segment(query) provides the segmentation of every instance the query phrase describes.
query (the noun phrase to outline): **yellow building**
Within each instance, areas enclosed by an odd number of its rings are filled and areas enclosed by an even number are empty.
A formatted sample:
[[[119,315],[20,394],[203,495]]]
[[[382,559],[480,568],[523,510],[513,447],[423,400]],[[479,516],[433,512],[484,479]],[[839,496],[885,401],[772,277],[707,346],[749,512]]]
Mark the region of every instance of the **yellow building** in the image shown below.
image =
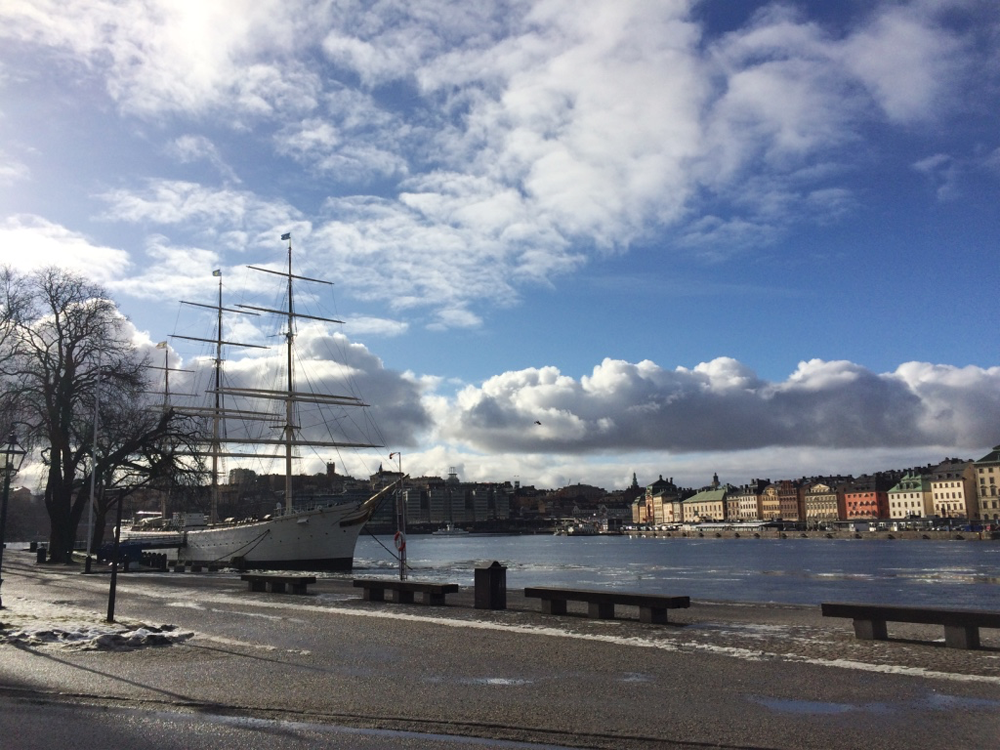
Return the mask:
[[[979,518],[978,496],[975,481],[976,471],[972,461],[949,458],[934,468],[931,477],[931,489],[934,514],[943,518],[965,518],[970,520]]]
[[[992,451],[974,464],[980,517],[984,520],[996,521],[1000,519],[1000,469],[1000,445],[994,447]]]
[[[726,500],[727,488],[722,487],[702,491],[687,499],[683,503],[683,520],[688,523],[719,522],[726,520]]]
[[[812,527],[839,520],[842,512],[842,493],[835,487],[833,482],[821,481],[813,481],[806,486],[803,493],[803,502],[806,525]]]
[[[781,517],[781,507],[779,489],[776,484],[770,484],[765,487],[761,493],[760,499],[761,519],[767,521],[772,521]]]

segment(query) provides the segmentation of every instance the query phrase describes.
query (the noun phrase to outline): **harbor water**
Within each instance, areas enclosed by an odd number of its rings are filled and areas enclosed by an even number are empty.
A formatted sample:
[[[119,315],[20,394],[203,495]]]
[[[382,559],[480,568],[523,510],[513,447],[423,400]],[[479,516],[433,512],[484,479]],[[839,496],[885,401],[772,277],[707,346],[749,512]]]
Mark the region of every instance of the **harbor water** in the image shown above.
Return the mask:
[[[648,538],[624,536],[494,536],[473,534],[462,536],[410,535],[406,547],[409,578],[473,585],[474,570],[497,561],[507,567],[507,588],[545,585],[663,593],[719,601],[815,605],[824,601],[854,601],[906,605],[933,604],[939,606],[1000,610],[1000,542],[901,540]],[[356,549],[354,577],[382,577],[399,574],[392,537],[361,536]]]

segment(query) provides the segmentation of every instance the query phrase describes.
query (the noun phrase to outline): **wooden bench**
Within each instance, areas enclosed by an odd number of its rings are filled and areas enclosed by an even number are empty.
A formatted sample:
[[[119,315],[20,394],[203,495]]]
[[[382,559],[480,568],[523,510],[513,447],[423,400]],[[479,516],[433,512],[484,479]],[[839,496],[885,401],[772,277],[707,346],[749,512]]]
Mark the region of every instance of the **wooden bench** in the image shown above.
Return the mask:
[[[570,589],[550,587],[531,587],[523,589],[526,598],[540,598],[543,614],[566,614],[568,601],[579,601],[588,603],[588,617],[600,619],[614,619],[615,605],[635,606],[639,608],[639,620],[645,623],[664,624],[668,622],[667,609],[689,608],[691,599],[686,596],[672,596],[584,589]]]
[[[287,588],[294,594],[306,594],[308,585],[316,582],[316,577],[310,576],[275,574],[264,574],[248,573],[241,575],[241,579],[248,582],[250,591],[277,593],[285,593]]]
[[[414,594],[421,593],[423,604],[441,606],[446,604],[446,594],[458,592],[459,584],[450,583],[446,584],[437,583],[378,579],[354,579],[353,586],[363,588],[363,598],[367,601],[385,601],[385,590],[393,591],[393,600],[397,603],[414,603]]]
[[[887,621],[943,625],[945,632],[945,645],[950,648],[975,649],[980,647],[979,627],[1000,628],[1000,612],[977,610],[842,603],[821,603],[823,616],[852,618],[856,637],[865,640],[887,640]]]

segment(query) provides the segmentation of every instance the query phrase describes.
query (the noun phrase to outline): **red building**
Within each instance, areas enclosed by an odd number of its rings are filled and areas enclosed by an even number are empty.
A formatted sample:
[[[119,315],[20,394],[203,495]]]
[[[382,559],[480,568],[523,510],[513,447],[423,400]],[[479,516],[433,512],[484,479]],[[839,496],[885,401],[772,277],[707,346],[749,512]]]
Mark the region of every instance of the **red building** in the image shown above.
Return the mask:
[[[780,516],[784,521],[798,522],[806,520],[803,505],[803,487],[800,482],[789,480],[782,480],[777,483],[778,489],[778,497]]]
[[[879,474],[862,476],[852,482],[845,488],[844,499],[846,520],[862,520],[885,519],[890,517],[888,492],[894,485],[895,479],[880,473]]]

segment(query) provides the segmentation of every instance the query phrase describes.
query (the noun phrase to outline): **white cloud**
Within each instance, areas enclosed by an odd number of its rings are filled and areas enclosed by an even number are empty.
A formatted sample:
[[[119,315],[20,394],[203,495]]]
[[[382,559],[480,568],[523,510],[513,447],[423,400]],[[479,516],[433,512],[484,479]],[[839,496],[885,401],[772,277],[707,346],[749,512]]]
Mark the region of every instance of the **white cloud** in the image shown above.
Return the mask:
[[[21,181],[27,180],[30,176],[30,171],[27,165],[8,156],[4,151],[0,150],[0,186],[9,186]]]
[[[125,279],[120,279],[108,284],[110,291],[148,300],[175,300],[191,296],[198,298],[212,289],[211,272],[221,266],[218,252],[194,247],[179,247],[171,245],[164,236],[153,235],[148,240],[140,272]]]
[[[302,405],[296,422],[303,433],[316,439],[382,443],[397,446],[416,446],[432,426],[429,414],[421,399],[428,386],[407,374],[390,370],[365,346],[322,324],[313,323],[301,326],[296,335],[296,370],[299,390],[355,397],[373,405],[368,419],[358,409],[344,409],[343,413]],[[229,387],[269,388],[268,383],[284,383],[285,353],[270,328],[271,321],[263,319],[242,319],[227,329],[227,340],[269,346],[265,351],[228,347],[224,369],[226,382]],[[214,351],[211,345],[171,338],[171,350],[181,355],[176,365],[184,370],[171,376],[171,391],[177,393],[197,394],[207,391],[214,373]],[[317,471],[323,460],[333,459],[344,472],[374,471],[373,467],[361,470],[362,461],[372,461],[372,451],[334,450],[318,449],[311,466],[303,467],[303,471]],[[212,338],[213,317],[193,308],[184,314],[181,324],[186,335]],[[260,403],[241,403],[239,397],[230,397],[230,408],[260,410]],[[228,435],[235,437],[240,426],[233,424]],[[199,320],[207,325],[205,330],[196,329]],[[183,397],[176,396],[173,403],[184,404]],[[262,426],[250,424],[246,429],[257,430]],[[281,402],[275,401],[275,409],[283,409]]]
[[[241,251],[252,245],[263,244],[273,247],[275,235],[290,231],[300,234],[309,234],[310,227],[297,210],[282,200],[265,200],[248,191],[232,189],[214,189],[190,182],[174,180],[150,180],[146,189],[114,189],[97,196],[110,206],[99,218],[106,221],[178,227],[178,232],[209,235],[212,241],[225,240],[224,249]]]
[[[408,171],[407,159],[400,151],[399,134],[406,131],[405,125],[374,105],[370,98],[357,92],[340,90],[329,96],[327,103],[330,113],[326,117],[317,116],[287,123],[275,136],[275,145],[278,153],[289,156],[313,173],[333,175],[340,182],[354,181],[364,183],[372,179],[406,175]]]
[[[393,196],[338,198],[324,208],[350,215],[325,226],[326,235],[352,234],[340,222],[355,223],[354,249],[377,254],[406,270],[385,283],[361,279],[372,296],[381,288],[397,305],[434,307],[438,325],[477,325],[483,299],[515,299],[522,284],[544,282],[578,268],[588,252],[620,251],[666,226],[675,230],[663,247],[720,257],[773,244],[796,222],[840,218],[856,201],[839,177],[853,157],[844,150],[881,111],[888,122],[917,123],[956,103],[947,93],[960,82],[973,52],[929,2],[882,5],[842,32],[825,28],[786,5],[765,6],[746,27],[711,40],[691,16],[692,3],[584,0],[458,7],[433,0],[365,5],[282,2],[194,4],[172,0],[122,6],[109,0],[67,5],[42,0],[3,11],[6,37],[74,54],[106,78],[108,91],[125,111],[145,116],[218,114],[238,128],[247,117],[274,119],[273,148],[317,175],[360,184],[396,179]],[[266,199],[163,180],[152,183],[146,195],[125,189],[107,193],[119,221],[169,224],[192,218],[243,233],[242,221],[267,225]],[[208,159],[230,180],[235,178],[209,139],[191,131],[171,143],[180,159]],[[278,207],[276,218],[295,218],[291,207]],[[395,98],[376,91],[393,87]]]
[[[405,334],[409,328],[409,324],[402,321],[380,318],[354,316],[347,319],[347,325],[352,335],[358,336],[365,335],[372,335],[386,337],[392,337]]]
[[[317,21],[315,4],[265,0],[249,4],[234,0],[195,4],[184,0],[155,0],[149,3],[122,3],[106,0],[70,4],[49,0],[36,0],[9,5],[2,11],[3,37],[40,44],[76,55],[105,75],[108,93],[125,111],[146,116],[175,111],[201,113],[227,107],[249,115],[270,115],[281,109],[307,111],[316,106],[320,85],[317,74],[294,60],[293,52],[301,39],[309,39]]]
[[[942,107],[962,80],[967,59],[965,44],[956,34],[942,25],[937,18],[956,8],[956,3],[940,3],[888,4],[877,10],[871,22],[845,40],[840,50],[844,66],[862,81],[873,98],[891,121],[910,122],[937,118]]]
[[[37,216],[25,215],[8,216],[0,225],[0,247],[6,248],[3,262],[19,271],[28,272],[51,266],[55,266],[76,271],[105,285],[119,278],[131,267],[131,258],[125,250],[98,245],[83,235]]]
[[[481,386],[467,386],[455,397],[455,408],[441,428],[443,436],[479,451],[601,453],[660,450],[675,453],[734,451],[797,446],[833,449],[924,447],[946,445],[970,449],[995,443],[1000,409],[1000,368],[956,367],[918,363],[903,364],[895,373],[877,374],[849,362],[804,361],[784,382],[761,381],[751,369],[730,358],[720,358],[690,369],[665,370],[648,361],[636,364],[607,359],[578,381],[560,374],[554,367],[510,372],[487,379]]]
[[[204,160],[211,164],[228,180],[238,183],[240,180],[233,170],[224,160],[215,145],[207,137],[196,135],[183,135],[173,140],[167,147],[167,151],[182,163],[190,163]]]

